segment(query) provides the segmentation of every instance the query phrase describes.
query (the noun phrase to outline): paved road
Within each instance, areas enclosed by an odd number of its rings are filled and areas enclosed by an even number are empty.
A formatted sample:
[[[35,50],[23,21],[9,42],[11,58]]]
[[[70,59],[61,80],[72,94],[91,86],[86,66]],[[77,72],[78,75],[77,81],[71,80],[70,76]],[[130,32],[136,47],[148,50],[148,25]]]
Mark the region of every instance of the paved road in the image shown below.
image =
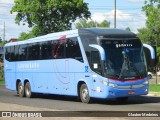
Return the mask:
[[[21,98],[16,95],[16,92],[5,89],[5,86],[0,86],[0,102],[5,103],[10,103],[14,104],[30,106],[34,107],[38,107],[51,109],[58,110],[77,111],[160,111],[160,97],[142,96],[137,97],[133,97],[129,98],[128,102],[124,103],[126,104],[119,103],[115,100],[114,99],[110,100],[100,100],[94,99],[93,103],[89,104],[85,104],[80,102],[77,102],[77,99],[74,97],[59,96],[53,95],[38,95],[37,97],[33,98]]]

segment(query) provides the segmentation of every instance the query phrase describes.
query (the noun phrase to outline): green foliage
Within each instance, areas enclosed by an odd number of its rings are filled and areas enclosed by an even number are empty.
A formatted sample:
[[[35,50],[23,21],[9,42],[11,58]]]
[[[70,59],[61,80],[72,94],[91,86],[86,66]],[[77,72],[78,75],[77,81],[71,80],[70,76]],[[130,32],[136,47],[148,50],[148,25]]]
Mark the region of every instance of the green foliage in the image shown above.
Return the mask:
[[[84,19],[81,19],[83,20],[79,20],[81,21],[75,25],[77,29],[81,28],[85,28],[98,27],[110,27],[110,22],[109,22],[106,20],[105,20],[100,23],[97,22],[92,20],[90,21],[88,21]]]
[[[20,35],[19,40],[24,40],[35,37],[32,33],[28,33],[22,32]]]
[[[144,28],[138,29],[138,32],[140,32],[136,35],[143,41],[141,42],[149,44],[155,46],[156,46],[157,50],[157,56],[159,59],[160,55],[160,33],[159,35],[160,31],[160,0],[146,0],[145,3],[145,4],[142,8],[142,9],[145,13],[147,17],[146,24],[146,28]],[[160,64],[159,62],[158,64]]]
[[[0,42],[0,46],[4,46],[5,43],[4,42]]]
[[[152,40],[148,42],[152,45],[156,45],[156,46],[160,44],[160,33],[159,35],[160,31],[160,0],[151,0],[149,1],[145,1],[145,6],[143,7],[143,11],[145,12],[147,17],[146,24],[147,28],[146,29],[147,32],[145,33],[147,37],[147,33],[149,37],[148,39]]]
[[[141,28],[139,29],[138,30],[138,34],[137,35],[141,40],[142,42],[147,44],[154,45],[155,45],[155,40],[152,39],[152,34],[150,34],[150,30],[147,28]]]
[[[149,91],[156,92],[160,92],[160,85],[158,84],[159,85],[154,84],[150,84],[149,87]]]
[[[125,30],[131,31],[131,30],[128,26]]]
[[[14,1],[15,4],[11,10],[11,13],[16,12],[17,12],[17,14],[15,20],[17,24],[24,23],[22,24],[26,24],[27,23],[29,27],[33,27],[32,31],[27,35],[30,36],[38,36],[54,32],[55,32],[72,29],[71,28],[71,24],[78,18],[83,18],[87,19],[90,17],[90,13],[88,9],[87,3],[83,2],[83,0],[14,0]],[[24,33],[22,35],[26,37]]]
[[[4,80],[0,80],[0,85],[5,85],[5,81]]]

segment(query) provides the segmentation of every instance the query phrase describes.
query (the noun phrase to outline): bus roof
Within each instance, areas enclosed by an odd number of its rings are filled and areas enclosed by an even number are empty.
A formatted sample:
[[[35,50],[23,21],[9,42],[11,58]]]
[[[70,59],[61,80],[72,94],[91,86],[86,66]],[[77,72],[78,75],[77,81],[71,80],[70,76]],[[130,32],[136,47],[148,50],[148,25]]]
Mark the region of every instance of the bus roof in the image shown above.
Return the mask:
[[[78,36],[78,30],[71,30],[67,31],[64,31],[60,32],[52,33],[42,36],[37,37],[22,41],[15,42],[9,43],[8,43],[4,46],[9,46],[23,44],[32,43],[45,41],[54,40],[60,39],[61,37],[65,36],[67,37],[65,38]]]
[[[120,29],[112,28],[86,28],[82,29],[79,29],[79,32],[83,34],[83,32],[86,33],[85,31],[87,31],[94,34],[98,36],[103,36],[107,38],[107,37],[110,38],[133,38],[134,37],[135,39],[136,35],[135,34],[129,31]]]
[[[10,43],[8,43],[4,46],[9,46],[23,44],[38,42],[53,40],[55,40],[59,39],[63,36],[66,36],[66,38],[70,37],[74,37],[78,36],[78,33],[84,33],[88,31],[89,32],[94,34],[98,36],[102,36],[110,38],[132,38],[134,37],[135,39],[136,35],[135,34],[129,31],[120,29],[103,28],[102,28],[83,28],[81,29],[71,30],[54,33],[51,33],[43,36],[37,37],[22,41]]]

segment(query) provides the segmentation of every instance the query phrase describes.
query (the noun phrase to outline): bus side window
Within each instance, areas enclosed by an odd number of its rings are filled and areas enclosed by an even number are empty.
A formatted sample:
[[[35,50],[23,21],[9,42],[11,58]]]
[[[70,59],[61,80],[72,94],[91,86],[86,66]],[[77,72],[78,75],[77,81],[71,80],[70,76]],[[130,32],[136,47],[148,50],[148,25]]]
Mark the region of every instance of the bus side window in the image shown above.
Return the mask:
[[[40,55],[40,48],[39,43],[35,43],[33,44],[29,44],[27,48],[27,45],[24,49],[26,50],[24,51],[28,53],[27,58],[27,60],[39,60],[40,58],[39,59]],[[28,52],[27,50],[28,47]]]
[[[19,61],[19,57],[18,59],[19,53],[19,46],[17,44],[15,47],[15,61]]]
[[[8,61],[10,61],[10,54],[11,52],[10,47],[6,47],[5,52],[5,59]]]
[[[64,48],[66,41],[67,40],[64,39],[60,40],[56,40],[54,43],[52,50],[52,57],[55,59],[60,59],[65,58],[65,49]]]
[[[32,48],[32,57],[33,55],[32,60],[39,60],[40,55],[39,57],[40,53],[40,47],[39,43],[37,43],[33,45]]]
[[[102,70],[100,56],[99,51],[98,51],[94,49],[92,49],[91,52],[91,64],[90,64],[93,71],[94,71],[99,74],[102,74]]]
[[[26,61],[27,55],[27,45],[20,45],[19,50],[19,61]]]
[[[77,38],[76,37],[74,38],[68,38],[66,44],[66,48],[65,46],[66,50],[66,58],[72,58],[77,60],[81,62],[83,62],[83,59],[80,48]]]
[[[27,60],[32,60],[32,44],[30,44],[29,43],[28,48]]]
[[[11,46],[10,49],[11,50],[10,55],[10,61],[15,61],[15,46]]]
[[[40,49],[41,53],[40,51],[40,57],[42,60],[45,59],[51,59],[51,55],[52,57],[51,52],[51,48],[52,46],[51,41],[49,41],[41,43]]]

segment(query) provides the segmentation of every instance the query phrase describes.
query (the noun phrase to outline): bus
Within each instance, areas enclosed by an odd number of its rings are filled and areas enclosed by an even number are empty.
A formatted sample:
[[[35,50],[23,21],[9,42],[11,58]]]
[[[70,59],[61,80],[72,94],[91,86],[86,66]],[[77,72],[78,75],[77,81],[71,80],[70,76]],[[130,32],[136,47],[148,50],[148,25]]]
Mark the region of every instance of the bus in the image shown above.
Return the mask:
[[[100,98],[104,99],[109,98],[115,98],[121,101],[125,101],[131,96],[144,95],[148,94],[149,80],[147,76],[147,66],[154,66],[155,57],[155,53],[154,48],[146,44],[142,44],[139,38],[133,33],[129,31],[118,29],[96,28],[83,28],[79,29],[53,33],[38,37],[18,42],[8,43],[4,46],[4,66],[5,80],[6,88],[10,90],[17,91],[17,93],[20,97],[24,97],[31,98],[36,93],[61,95],[76,96],[84,103],[89,103],[91,100],[91,98]]]

